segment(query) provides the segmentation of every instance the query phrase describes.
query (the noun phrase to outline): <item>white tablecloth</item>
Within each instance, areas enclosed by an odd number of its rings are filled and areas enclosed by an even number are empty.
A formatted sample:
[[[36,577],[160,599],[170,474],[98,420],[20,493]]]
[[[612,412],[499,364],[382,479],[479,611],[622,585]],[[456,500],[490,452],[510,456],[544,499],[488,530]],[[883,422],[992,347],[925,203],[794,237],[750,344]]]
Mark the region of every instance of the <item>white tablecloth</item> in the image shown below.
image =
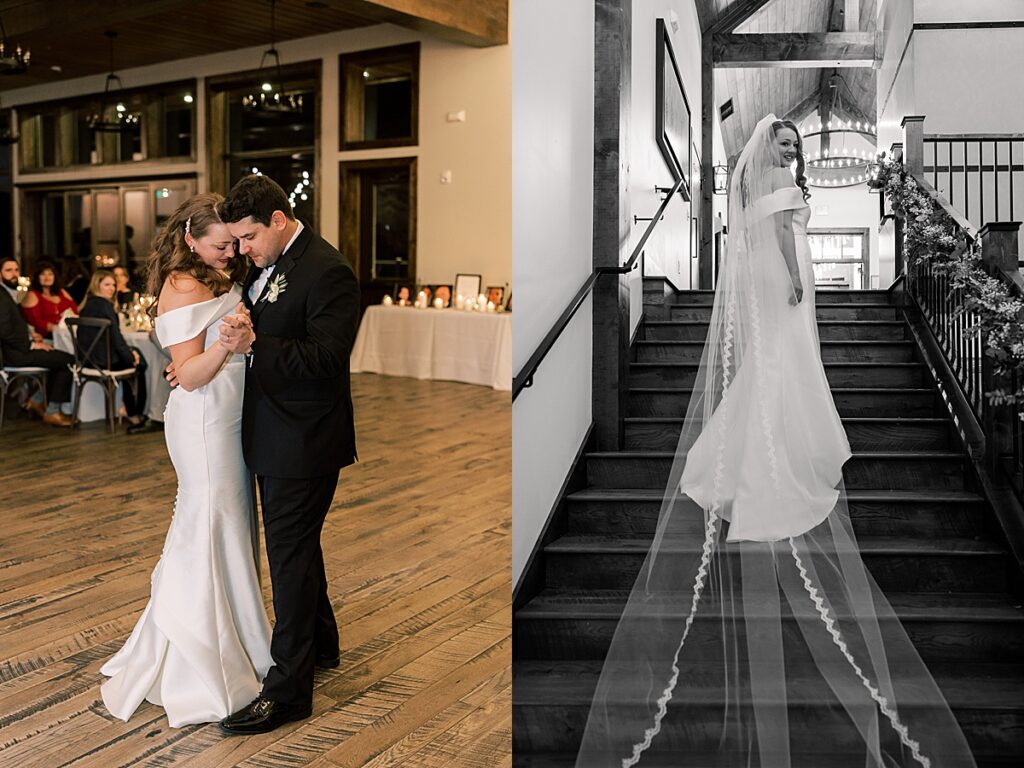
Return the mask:
[[[367,308],[362,320],[351,357],[351,372],[365,372],[425,379],[451,380],[487,386],[500,390],[510,390],[512,381],[511,314],[466,312],[453,309],[442,310],[375,305]]]
[[[128,344],[139,349],[147,363],[146,377],[147,397],[146,415],[151,419],[163,422],[164,412],[171,388],[162,374],[171,359],[156,343],[151,340],[148,332],[140,331],[123,331],[123,336]],[[105,419],[105,399],[101,385],[89,382],[83,390],[79,411],[79,419],[84,422]],[[56,326],[53,334],[54,348],[73,354],[73,347],[70,332],[64,324]],[[120,403],[120,391],[117,402]]]

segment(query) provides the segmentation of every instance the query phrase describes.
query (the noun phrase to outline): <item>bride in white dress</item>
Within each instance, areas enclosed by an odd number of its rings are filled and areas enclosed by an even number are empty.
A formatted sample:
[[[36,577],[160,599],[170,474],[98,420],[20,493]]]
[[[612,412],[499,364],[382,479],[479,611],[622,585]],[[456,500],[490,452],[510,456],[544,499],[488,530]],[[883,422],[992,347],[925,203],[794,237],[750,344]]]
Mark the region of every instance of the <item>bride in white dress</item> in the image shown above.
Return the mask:
[[[173,516],[161,556],[151,576],[151,598],[125,645],[100,669],[109,679],[100,687],[104,704],[114,716],[127,721],[144,699],[164,708],[171,727],[216,721],[243,707],[259,694],[262,680],[273,663],[270,654],[271,630],[261,594],[258,570],[258,536],[251,482],[242,455],[240,429],[245,367],[244,356],[231,354],[218,340],[223,316],[233,314],[241,296],[238,284],[246,269],[234,252],[233,239],[215,211],[221,196],[202,193],[185,202],[167,221],[155,243],[149,266],[149,292],[158,295],[156,332],[161,344],[171,352],[179,384],[170,395],[165,414],[165,442],[179,482]]]
[[[975,765],[958,724],[908,636],[862,561],[847,506],[841,471],[851,454],[822,366],[814,303],[814,277],[805,233],[809,215],[801,138],[795,125],[769,115],[759,122],[731,174],[727,250],[720,267],[708,333],[652,544],[630,594],[606,656],[581,741],[576,768],[672,765],[699,768],[819,768],[826,765],[889,768],[896,766],[969,768]]]

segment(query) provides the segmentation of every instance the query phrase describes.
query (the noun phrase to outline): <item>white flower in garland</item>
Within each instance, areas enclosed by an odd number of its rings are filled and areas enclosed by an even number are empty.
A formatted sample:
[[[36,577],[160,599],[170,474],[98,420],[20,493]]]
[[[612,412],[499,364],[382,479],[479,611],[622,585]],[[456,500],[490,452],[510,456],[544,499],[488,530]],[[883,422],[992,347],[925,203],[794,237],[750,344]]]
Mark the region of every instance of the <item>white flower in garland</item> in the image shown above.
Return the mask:
[[[275,303],[279,297],[287,288],[287,281],[284,274],[277,274],[272,279],[269,285],[267,294],[264,300],[269,303]]]

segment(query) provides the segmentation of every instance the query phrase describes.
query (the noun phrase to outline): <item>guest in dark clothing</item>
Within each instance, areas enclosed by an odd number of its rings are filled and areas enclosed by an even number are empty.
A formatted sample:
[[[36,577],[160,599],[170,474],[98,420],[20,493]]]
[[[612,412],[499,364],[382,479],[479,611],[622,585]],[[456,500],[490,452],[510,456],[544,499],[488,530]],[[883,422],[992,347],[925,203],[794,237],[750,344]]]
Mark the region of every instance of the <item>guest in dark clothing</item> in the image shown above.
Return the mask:
[[[89,274],[77,258],[70,256],[63,259],[62,268],[62,280],[65,289],[75,302],[76,306],[82,302],[87,294],[89,282]]]
[[[137,294],[133,286],[133,280],[128,268],[123,265],[117,265],[112,268],[112,272],[116,282],[116,289],[113,301],[115,308],[119,313],[125,311],[125,307],[130,307],[135,301]]]
[[[128,345],[121,332],[118,317],[113,302],[116,291],[116,281],[112,272],[105,270],[96,270],[91,279],[88,293],[80,308],[80,317],[106,319],[110,321],[110,360],[102,360],[106,350],[98,348],[93,353],[96,363],[110,370],[124,370],[136,367],[134,392],[128,381],[123,389],[123,402],[132,426],[139,426],[145,423],[146,386],[142,368],[142,358],[138,351]],[[84,352],[93,341],[97,331],[86,326],[81,326],[78,335],[80,345]]]
[[[48,369],[46,404],[36,400],[30,401],[29,407],[40,415],[47,424],[69,428],[73,423],[71,419],[60,412],[59,405],[70,400],[72,378],[69,365],[73,363],[73,356],[54,349],[44,342],[32,341],[28,326],[14,298],[20,272],[17,262],[11,258],[2,258],[0,262],[0,275],[2,282],[0,289],[0,357],[6,366],[36,366]]]

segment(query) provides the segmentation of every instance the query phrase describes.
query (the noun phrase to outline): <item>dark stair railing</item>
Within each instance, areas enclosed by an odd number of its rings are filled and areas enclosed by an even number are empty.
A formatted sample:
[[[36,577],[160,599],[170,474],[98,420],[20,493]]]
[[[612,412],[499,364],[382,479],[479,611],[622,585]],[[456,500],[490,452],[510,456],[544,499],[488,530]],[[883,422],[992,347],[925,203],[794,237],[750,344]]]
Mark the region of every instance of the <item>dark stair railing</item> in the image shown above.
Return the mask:
[[[644,247],[663,215],[669,203],[681,189],[682,183],[681,179],[669,188],[657,188],[658,193],[667,193],[657,211],[648,224],[642,236],[625,264],[617,267],[600,267],[593,270],[522,368],[513,378],[513,402],[523,389],[532,386],[535,374],[548,353],[593,289],[600,277],[607,274],[619,275],[628,273],[635,269],[643,252]]]
[[[1024,179],[1024,134],[976,134],[937,134],[924,137],[923,177],[948,200],[951,206],[962,213],[967,220],[982,223],[989,221],[1021,221],[1024,217],[1024,188],[1020,187]]]
[[[988,335],[983,331],[966,333],[978,319],[975,313],[962,311],[962,292],[951,288],[949,277],[929,263],[920,261],[906,266],[903,276],[905,304],[913,328],[918,316],[925,326],[921,341],[923,351],[940,381],[940,386],[984,482],[992,481],[995,487],[1008,485],[1016,499],[1017,510],[1024,501],[1024,433],[1022,421],[1024,406],[992,403],[985,394],[999,388],[1017,391],[1020,385],[1016,372],[1003,378],[997,376],[993,359],[986,352]],[[923,118],[915,117],[904,120],[905,135],[903,164],[908,175],[954,223],[956,234],[968,248],[980,250],[979,270],[1003,284],[1012,297],[1024,297],[1024,282],[1017,267],[1017,234],[1020,222],[994,222],[977,229],[927,180],[924,170]],[[1004,527],[1019,561],[1024,560],[1024,519],[1003,520]],[[942,378],[949,379],[948,386],[942,387]],[[897,238],[897,248],[902,249],[901,238]],[[897,254],[897,263],[906,262]]]

